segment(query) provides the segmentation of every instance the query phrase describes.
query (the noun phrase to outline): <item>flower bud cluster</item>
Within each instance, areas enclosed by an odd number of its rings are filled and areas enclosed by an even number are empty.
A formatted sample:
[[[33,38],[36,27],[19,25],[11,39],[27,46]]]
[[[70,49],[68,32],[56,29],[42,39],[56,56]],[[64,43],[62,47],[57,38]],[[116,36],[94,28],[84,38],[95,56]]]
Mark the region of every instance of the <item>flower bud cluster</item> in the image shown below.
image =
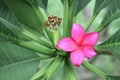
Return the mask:
[[[59,26],[62,21],[62,18],[61,17],[50,15],[52,16],[48,16],[48,19],[44,22],[46,23],[44,23],[46,27],[54,26],[52,27],[56,26]]]

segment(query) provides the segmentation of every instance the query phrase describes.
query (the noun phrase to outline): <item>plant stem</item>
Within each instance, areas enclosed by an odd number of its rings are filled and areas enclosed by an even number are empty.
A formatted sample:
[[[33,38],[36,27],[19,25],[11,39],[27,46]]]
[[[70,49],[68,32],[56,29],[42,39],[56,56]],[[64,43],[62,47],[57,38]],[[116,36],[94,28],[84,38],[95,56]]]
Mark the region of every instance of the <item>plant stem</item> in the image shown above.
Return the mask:
[[[73,20],[74,13],[76,2],[78,0],[71,0],[71,4],[69,8],[68,23],[67,32],[67,34],[66,32],[67,36],[71,36],[71,32]]]
[[[44,67],[31,78],[30,80],[49,80],[49,79],[52,75],[52,73],[53,75],[62,63],[64,59],[64,58],[57,56],[51,63]]]
[[[76,77],[76,76],[73,69],[72,65],[69,59],[66,59],[64,65],[64,71],[63,80],[77,80]]]
[[[38,78],[44,74],[48,69],[50,65],[54,62],[54,59],[51,63],[44,67],[33,76],[30,80],[34,80]]]
[[[41,24],[41,26],[45,33],[43,34],[47,34],[48,37],[52,43],[52,44],[55,48],[54,44],[53,37],[52,31],[51,33],[49,30],[47,30],[44,24],[45,18],[41,11],[41,9],[40,11],[38,6],[36,7],[37,6],[33,6],[34,9],[36,13],[37,14]]]
[[[93,15],[88,22],[85,28],[85,31],[87,31],[92,23],[95,19],[97,15]]]
[[[77,0],[70,0],[72,1],[66,0],[64,0],[64,10],[63,23],[63,37],[67,37],[70,36],[72,25],[74,12],[76,1]]]
[[[41,25],[39,26],[43,27],[44,25],[44,20],[45,22],[43,14],[41,12],[38,7],[39,6],[33,6],[33,8],[35,11],[40,21]]]
[[[64,60],[64,58],[62,57],[57,56],[55,60],[49,67],[45,74],[47,75],[47,79],[49,79],[52,75],[53,74],[55,73],[60,66]]]
[[[85,61],[81,64],[89,70],[96,74],[105,80],[106,80],[106,74],[94,66]]]
[[[64,0],[64,9],[63,22],[63,37],[66,37],[66,32],[67,34],[66,30],[67,32],[68,20],[68,12],[69,14],[68,10],[69,12],[68,0]]]

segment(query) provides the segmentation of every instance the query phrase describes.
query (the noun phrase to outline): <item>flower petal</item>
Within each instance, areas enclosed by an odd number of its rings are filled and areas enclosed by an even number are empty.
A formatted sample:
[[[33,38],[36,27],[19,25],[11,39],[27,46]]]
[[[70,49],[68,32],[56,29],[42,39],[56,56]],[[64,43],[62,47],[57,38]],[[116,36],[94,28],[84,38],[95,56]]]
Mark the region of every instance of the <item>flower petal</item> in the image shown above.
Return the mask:
[[[93,57],[97,54],[94,50],[93,47],[89,46],[85,46],[82,48],[84,53],[85,57],[89,58]]]
[[[93,46],[95,45],[98,39],[98,32],[95,32],[91,33],[87,33],[84,38],[82,44],[82,45],[86,45]]]
[[[57,47],[63,50],[63,51],[70,52],[78,49],[78,48],[75,42],[70,38],[64,38],[62,39],[58,42]]]
[[[85,33],[83,27],[81,25],[74,23],[73,22],[72,28],[71,35],[73,39],[76,43],[80,44],[83,38]]]
[[[76,51],[75,51],[70,54],[70,58],[73,65],[76,66],[80,66],[84,59],[84,55],[83,51],[79,50],[78,50]]]

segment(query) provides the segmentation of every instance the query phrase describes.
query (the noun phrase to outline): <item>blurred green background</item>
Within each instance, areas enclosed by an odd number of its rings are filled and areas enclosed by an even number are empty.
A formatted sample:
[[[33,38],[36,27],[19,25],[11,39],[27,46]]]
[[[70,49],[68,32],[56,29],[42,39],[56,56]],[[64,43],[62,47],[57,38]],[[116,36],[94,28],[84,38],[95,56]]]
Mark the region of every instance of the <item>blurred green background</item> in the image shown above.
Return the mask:
[[[115,58],[114,57],[110,55],[106,55],[102,54],[103,55],[98,55],[94,58],[89,60],[88,61],[97,67],[104,72],[110,75],[120,75],[120,61]],[[95,0],[91,0],[91,2],[77,15],[78,16],[74,18],[74,22],[81,24],[84,27],[85,26],[92,14],[94,7]],[[119,29],[120,23],[120,19],[116,19],[118,20],[113,21],[110,25],[101,32],[100,35],[98,44],[99,44],[106,40],[107,39]],[[86,69],[81,65],[80,67],[75,67],[74,69],[78,79],[76,80],[103,80],[100,78],[96,75],[92,73]],[[47,9],[48,15],[54,15],[58,16],[63,17],[63,6],[60,0],[54,0],[54,2],[53,4],[53,0],[47,0],[49,1],[48,3],[48,7]],[[89,32],[93,30],[93,28],[98,27],[103,18],[105,13],[106,13],[107,9],[106,7],[104,10],[102,10],[95,20],[91,26],[91,29],[90,27]],[[62,80],[62,75],[63,75],[62,73],[63,69],[64,68],[60,67],[51,79],[52,80]],[[50,59],[41,61],[41,65],[40,66],[41,68],[48,63],[49,63]]]

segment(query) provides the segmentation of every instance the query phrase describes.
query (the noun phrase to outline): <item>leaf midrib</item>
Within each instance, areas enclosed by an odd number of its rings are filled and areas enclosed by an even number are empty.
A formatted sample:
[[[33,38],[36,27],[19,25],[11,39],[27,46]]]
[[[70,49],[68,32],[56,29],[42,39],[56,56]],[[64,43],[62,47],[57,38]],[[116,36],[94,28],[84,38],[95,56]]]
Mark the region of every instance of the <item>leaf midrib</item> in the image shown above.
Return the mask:
[[[110,17],[110,19],[119,14],[120,12],[120,10],[118,10],[115,14]]]
[[[6,41],[8,39],[17,41],[19,40],[14,37],[10,36],[9,36],[3,33],[0,33],[0,36],[2,36],[6,38]]]
[[[119,14],[120,14],[120,10],[119,9],[116,13],[115,12],[113,16],[113,13],[110,17],[110,18],[106,18],[106,22],[103,22],[103,24],[106,24],[111,22],[111,19],[112,19]],[[118,18],[119,18],[119,17],[118,16]],[[116,17],[116,19],[117,19],[117,18]],[[104,20],[103,19],[103,21],[104,21]]]
[[[120,45],[120,42],[119,43],[105,44],[105,45],[104,44],[101,44],[101,46],[98,47],[108,47],[108,46]],[[104,46],[103,45],[104,45]]]
[[[7,66],[0,67],[0,70],[5,68],[9,67],[20,64],[32,61],[39,60],[39,58],[33,58],[31,59],[30,59],[22,61],[16,62],[11,64],[5,65]]]

